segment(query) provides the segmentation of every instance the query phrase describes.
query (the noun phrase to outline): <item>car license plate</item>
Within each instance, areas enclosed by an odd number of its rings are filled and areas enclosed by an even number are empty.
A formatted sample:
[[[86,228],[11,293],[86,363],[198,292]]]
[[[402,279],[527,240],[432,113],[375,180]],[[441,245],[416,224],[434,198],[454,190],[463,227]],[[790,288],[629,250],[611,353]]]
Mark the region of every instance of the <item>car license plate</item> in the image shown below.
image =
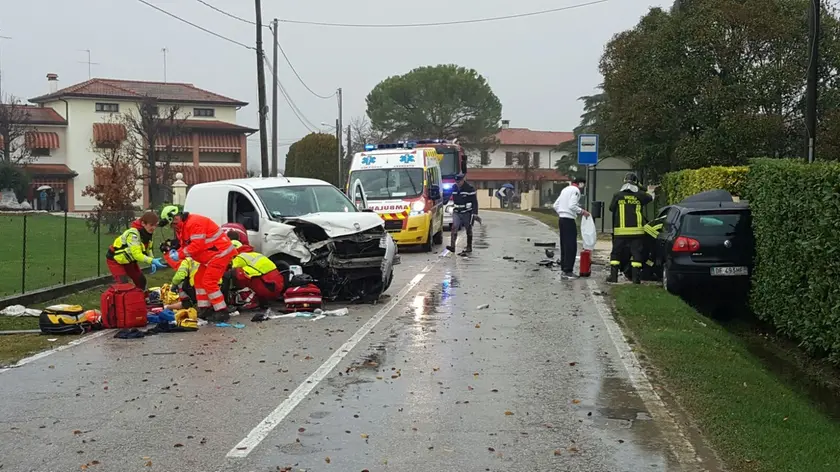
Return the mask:
[[[740,267],[715,267],[711,268],[711,276],[743,276],[748,275],[748,267],[738,266]]]

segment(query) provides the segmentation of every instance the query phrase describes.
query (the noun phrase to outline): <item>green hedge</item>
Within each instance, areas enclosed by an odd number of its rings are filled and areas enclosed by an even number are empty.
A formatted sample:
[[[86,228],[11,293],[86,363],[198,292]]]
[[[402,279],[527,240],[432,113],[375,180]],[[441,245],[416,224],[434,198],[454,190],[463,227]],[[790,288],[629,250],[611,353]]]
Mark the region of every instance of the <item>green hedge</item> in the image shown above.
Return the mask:
[[[676,203],[689,196],[706,190],[719,189],[728,190],[732,195],[742,196],[749,168],[745,166],[732,167],[714,166],[697,169],[689,169],[666,174],[663,178],[657,194],[661,194],[663,199],[659,199],[657,206]]]
[[[751,306],[761,319],[771,322],[782,333],[800,342],[803,347],[811,353],[820,356],[826,355],[833,363],[840,363],[840,246],[837,241],[840,234],[840,164],[821,162],[809,165],[800,161],[776,159],[757,159],[752,162],[745,195],[751,204],[756,245],[756,265],[752,280]]]

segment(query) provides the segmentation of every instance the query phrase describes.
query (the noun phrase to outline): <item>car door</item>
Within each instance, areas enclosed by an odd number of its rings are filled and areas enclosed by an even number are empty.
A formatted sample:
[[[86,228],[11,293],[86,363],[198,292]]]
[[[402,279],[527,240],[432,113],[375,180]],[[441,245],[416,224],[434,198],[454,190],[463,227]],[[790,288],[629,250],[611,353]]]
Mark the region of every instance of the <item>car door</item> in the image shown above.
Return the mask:
[[[350,194],[349,196],[351,200],[356,206],[360,211],[364,211],[368,209],[368,206],[366,196],[363,185],[360,179],[356,179],[353,183],[350,189]]]
[[[663,222],[663,226],[656,239],[653,259],[657,267],[662,267],[666,260],[669,250],[673,243],[677,230],[677,222],[679,218],[679,208],[675,207],[667,207],[662,209],[656,219],[657,221],[661,219]]]
[[[249,242],[256,252],[261,252],[261,245],[263,240],[263,236],[259,231],[265,222],[261,221],[260,213],[254,200],[244,190],[238,189],[231,189],[228,194],[228,222],[242,224],[245,228],[248,234]]]

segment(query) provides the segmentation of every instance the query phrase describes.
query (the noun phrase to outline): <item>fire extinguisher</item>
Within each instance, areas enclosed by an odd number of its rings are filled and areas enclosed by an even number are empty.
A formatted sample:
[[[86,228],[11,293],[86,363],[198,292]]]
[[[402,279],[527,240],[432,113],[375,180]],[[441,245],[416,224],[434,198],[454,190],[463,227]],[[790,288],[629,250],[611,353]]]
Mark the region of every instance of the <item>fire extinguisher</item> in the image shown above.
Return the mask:
[[[587,249],[583,249],[580,254],[580,277],[589,277],[591,274],[591,251]]]

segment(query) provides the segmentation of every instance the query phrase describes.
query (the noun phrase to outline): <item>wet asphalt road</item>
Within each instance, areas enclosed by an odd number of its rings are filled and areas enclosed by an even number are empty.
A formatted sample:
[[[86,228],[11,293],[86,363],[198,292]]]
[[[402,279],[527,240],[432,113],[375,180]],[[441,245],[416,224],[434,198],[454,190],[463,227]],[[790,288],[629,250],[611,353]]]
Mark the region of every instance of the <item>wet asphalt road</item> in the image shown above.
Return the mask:
[[[701,469],[676,458],[672,444],[679,442],[651,413],[636,392],[585,281],[560,281],[558,272],[536,267],[544,252],[532,243],[557,237],[541,224],[515,215],[484,212],[484,226],[476,227],[475,253],[468,258],[404,252],[388,297],[377,305],[351,305],[348,317],[318,320],[282,319],[256,324],[241,316],[246,328],[203,328],[197,333],[159,335],[139,340],[116,340],[106,335],[0,374],[0,471],[300,471],[693,471]]]

